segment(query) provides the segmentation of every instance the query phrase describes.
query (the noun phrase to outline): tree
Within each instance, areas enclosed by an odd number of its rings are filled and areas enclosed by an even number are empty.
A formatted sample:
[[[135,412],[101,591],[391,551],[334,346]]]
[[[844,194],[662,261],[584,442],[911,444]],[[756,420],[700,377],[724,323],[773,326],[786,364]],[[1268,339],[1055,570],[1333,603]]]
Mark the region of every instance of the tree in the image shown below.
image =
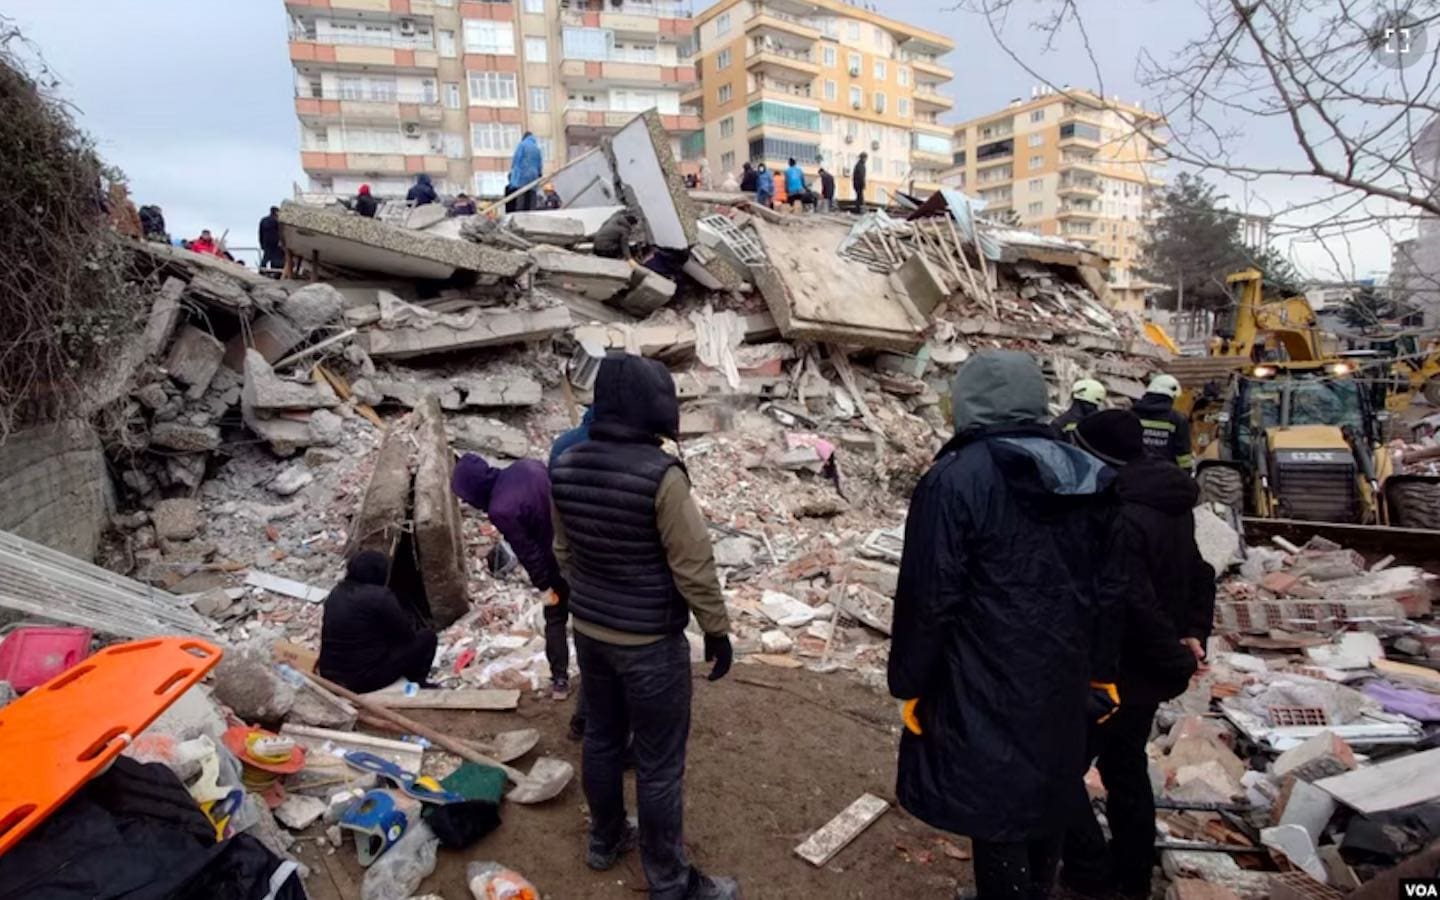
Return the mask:
[[[1407,313],[1400,304],[1384,293],[1379,292],[1368,286],[1353,293],[1343,304],[1339,313],[1341,320],[1347,325],[1365,332],[1376,329],[1384,323],[1402,318]]]
[[[1156,214],[1142,243],[1142,273],[1146,278],[1167,286],[1172,308],[1213,308],[1226,305],[1229,301],[1224,275],[1246,265],[1246,252],[1240,242],[1237,217],[1219,205],[1220,197],[1214,185],[1187,173],[1182,173],[1162,194]]]

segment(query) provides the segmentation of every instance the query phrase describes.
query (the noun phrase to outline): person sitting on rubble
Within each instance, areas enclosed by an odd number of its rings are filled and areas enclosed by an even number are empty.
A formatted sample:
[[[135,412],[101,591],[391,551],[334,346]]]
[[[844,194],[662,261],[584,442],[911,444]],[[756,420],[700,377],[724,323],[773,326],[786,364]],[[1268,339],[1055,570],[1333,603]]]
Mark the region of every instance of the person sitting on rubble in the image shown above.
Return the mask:
[[[757,190],[758,182],[758,173],[749,161],[742,163],[742,170],[739,185],[739,191],[743,193],[752,194]]]
[[[469,196],[464,192],[460,192],[450,204],[447,213],[448,217],[471,216],[477,213],[478,208],[474,199]]]
[[[627,209],[616,212],[598,229],[592,241],[593,253],[598,256],[616,259],[631,259],[631,233],[639,222],[638,217]]]
[[[545,595],[544,615],[546,653],[551,675],[552,698],[558,702],[567,699],[570,691],[568,638],[566,628],[569,615],[569,588],[559,569],[553,549],[554,533],[551,518],[551,486],[546,466],[536,460],[520,460],[505,468],[494,467],[477,454],[465,454],[456,464],[452,478],[453,492],[468,504],[486,513],[525,569],[533,586]]]
[[[1146,750],[1158,705],[1184,692],[1203,657],[1212,622],[1215,598],[1215,572],[1201,556],[1194,535],[1193,509],[1198,500],[1198,488],[1188,473],[1166,461],[1146,457],[1141,421],[1130,411],[1106,410],[1082,420],[1074,433],[1075,444],[1113,467],[1117,473],[1112,490],[1118,502],[1102,582],[1114,599],[1106,605],[1124,620],[1114,667],[1119,706],[1109,718],[1091,727],[1086,761],[1095,759],[1106,790],[1106,815],[1112,836],[1108,848],[1080,777],[1073,782],[1074,819],[1066,835],[1061,878],[1066,887],[1084,896],[1149,898],[1154,863],[1155,810]],[[1106,681],[1106,672],[1092,675]]]
[[[763,162],[757,167],[755,195],[757,204],[772,209],[776,190],[773,174]]]
[[[359,187],[357,196],[352,204],[355,212],[364,217],[371,218],[375,217],[380,203],[372,196],[370,185],[363,184]]]
[[[993,350],[976,353],[952,379],[954,434],[914,491],[908,514],[894,613],[888,684],[891,695],[904,700],[896,793],[901,806],[933,827],[971,837],[978,899],[1046,897],[1053,881],[1067,821],[1055,808],[1085,771],[1086,705],[1090,697],[1091,641],[1102,621],[1096,618],[1096,564],[1107,532],[1100,514],[1113,473],[1091,455],[1055,439],[1044,419],[1048,416],[1047,385],[1037,362],[1024,352]]]
[[[169,237],[167,231],[162,209],[157,205],[146,205],[140,207],[139,212],[142,232],[146,240],[169,243]]]
[[[1189,419],[1173,408],[1181,390],[1180,382],[1172,376],[1162,373],[1151,380],[1144,395],[1130,407],[1139,418],[1144,430],[1144,439],[1147,455],[1175,463],[1187,471],[1193,462]]]
[[[220,256],[221,252],[209,229],[203,229],[199,237],[191,241],[188,248],[193,252],[218,256]]]
[[[683,834],[683,779],[691,713],[692,675],[685,628],[693,613],[703,635],[704,659],[714,663],[708,680],[723,678],[733,662],[729,620],[716,572],[709,531],[692,495],[684,464],[661,447],[662,439],[679,435],[679,406],[673,377],[660,361],[615,353],[602,360],[594,387],[594,418],[589,439],[567,449],[552,470],[556,555],[572,587],[571,606],[587,716],[583,751],[583,782],[591,818],[587,865],[597,871],[610,870],[638,838],[625,813],[624,748],[633,729],[641,862],[653,900],[723,900],[739,896],[734,880],[703,875],[688,859]]]
[[[1097,412],[1106,399],[1107,393],[1103,384],[1096,380],[1085,378],[1076,381],[1072,386],[1071,393],[1072,403],[1066,411],[1052,421],[1051,426],[1057,436],[1074,444],[1074,432],[1081,421]]]
[[[415,182],[407,193],[406,199],[417,207],[438,202],[439,198],[429,174],[421,173],[416,176]]]
[[[784,174],[785,191],[789,202],[800,201],[803,209],[813,209],[816,204],[816,195],[808,189],[803,171],[798,165],[794,158],[789,158],[787,168]]]
[[[353,691],[363,693],[378,690],[403,679],[422,684],[427,680],[437,648],[437,635],[433,629],[420,627],[413,612],[407,609],[387,585],[390,559],[379,551],[362,551],[348,562],[345,578],[331,591],[324,602],[320,650],[317,669],[320,675]]]
[[[562,208],[563,203],[555,188],[553,182],[548,182],[543,186],[542,208],[546,210],[557,210]]]

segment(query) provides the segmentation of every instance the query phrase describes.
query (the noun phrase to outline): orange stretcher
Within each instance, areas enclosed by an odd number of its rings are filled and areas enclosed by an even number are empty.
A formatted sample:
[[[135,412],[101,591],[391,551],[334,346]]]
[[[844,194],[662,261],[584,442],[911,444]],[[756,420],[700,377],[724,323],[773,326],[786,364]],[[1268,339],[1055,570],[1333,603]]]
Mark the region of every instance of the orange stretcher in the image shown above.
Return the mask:
[[[192,638],[155,638],[109,646],[0,710],[0,855],[6,852],[121,753],[129,742],[220,661],[222,650],[213,644]]]

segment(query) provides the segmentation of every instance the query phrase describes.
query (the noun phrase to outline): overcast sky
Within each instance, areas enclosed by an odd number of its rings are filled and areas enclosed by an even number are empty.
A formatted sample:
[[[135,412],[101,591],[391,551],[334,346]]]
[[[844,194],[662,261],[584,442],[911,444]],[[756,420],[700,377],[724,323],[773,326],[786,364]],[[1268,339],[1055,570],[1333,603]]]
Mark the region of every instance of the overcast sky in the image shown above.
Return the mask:
[[[127,172],[136,204],[159,203],[173,235],[194,237],[201,228],[230,232],[231,247],[254,246],[257,219],[306,180],[299,166],[299,137],[286,39],[286,16],[282,0],[238,0],[182,10],[171,0],[8,0],[6,12],[38,46],[107,160]],[[948,91],[955,99],[954,122],[995,110],[1014,97],[1027,97],[1037,81],[996,46],[983,19],[970,13],[938,9],[952,0],[876,0],[874,5],[892,18],[921,24],[949,35],[958,43],[948,62],[957,74]],[[1136,83],[1135,62],[1142,48],[1161,58],[1202,27],[1195,0],[1097,0],[1080,4],[1101,59],[1105,92],[1130,101],[1145,101]],[[1026,18],[1043,5],[1021,0],[1004,35],[1030,65],[1054,82],[1095,88],[1095,75],[1076,34],[1068,31],[1053,52],[1045,55]],[[1364,277],[1389,270],[1389,240],[1377,231],[1329,247],[1350,275]],[[1316,193],[1314,182],[1267,183],[1257,190],[1224,184],[1234,206],[1262,214]],[[1246,142],[1271,158],[1293,159],[1293,141],[1280,123],[1256,123]],[[1281,246],[1308,275],[1335,278],[1332,256],[1316,245]]]

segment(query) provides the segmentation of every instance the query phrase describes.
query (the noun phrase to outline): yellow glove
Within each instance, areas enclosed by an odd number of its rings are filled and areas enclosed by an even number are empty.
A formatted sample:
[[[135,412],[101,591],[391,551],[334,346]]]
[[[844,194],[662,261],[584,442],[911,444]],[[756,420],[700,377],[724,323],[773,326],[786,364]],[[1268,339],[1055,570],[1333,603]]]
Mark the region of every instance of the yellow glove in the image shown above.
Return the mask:
[[[1120,698],[1117,687],[1114,683],[1091,681],[1090,685],[1091,691],[1087,710],[1092,721],[1097,724],[1104,723],[1113,716],[1120,706]]]
[[[903,702],[901,714],[904,725],[907,730],[916,735],[922,735],[922,729],[920,724],[916,715],[916,710],[919,698],[914,698]]]

